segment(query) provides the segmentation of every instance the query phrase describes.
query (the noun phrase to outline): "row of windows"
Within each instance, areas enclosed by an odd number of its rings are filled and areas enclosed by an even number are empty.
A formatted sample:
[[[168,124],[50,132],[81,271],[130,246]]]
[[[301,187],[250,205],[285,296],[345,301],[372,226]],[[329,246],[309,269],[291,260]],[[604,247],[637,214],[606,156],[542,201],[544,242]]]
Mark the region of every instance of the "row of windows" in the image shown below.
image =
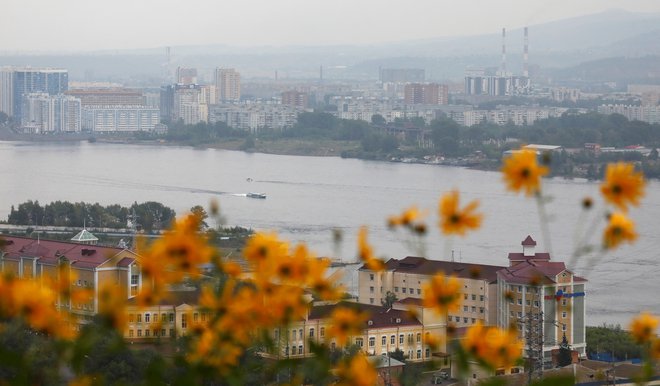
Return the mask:
[[[539,301],[535,300],[534,303],[533,301],[534,307],[539,307],[540,305]],[[531,304],[532,304],[530,300],[526,300],[525,303],[526,306],[531,306]],[[522,305],[522,299],[520,298],[517,299],[517,304],[520,305]],[[509,299],[509,303],[513,305],[514,301],[513,299]]]
[[[142,323],[144,315],[144,322],[147,323],[153,322],[156,323],[159,321],[159,314],[155,313],[135,314],[129,313],[128,318],[129,323],[137,322],[138,323]],[[174,322],[175,318],[175,313],[162,313],[160,317],[160,322]]]
[[[474,301],[476,301],[477,297],[476,293],[471,295],[471,300]],[[485,299],[484,295],[479,295],[479,301],[483,302]],[[466,293],[464,295],[464,299],[467,300],[469,300],[470,295]]]
[[[477,307],[475,306],[471,306],[471,307],[464,305],[463,308],[464,312],[469,312],[476,313],[477,311]],[[479,313],[483,314],[485,310],[485,308],[483,307],[479,307]]]
[[[302,339],[304,338],[303,329],[293,329],[287,331],[287,340],[289,340],[291,336],[293,340],[297,340],[298,338]],[[315,328],[309,328],[308,333],[310,338],[315,338]],[[319,337],[325,337],[325,327],[320,327],[319,332]],[[279,330],[275,330],[274,333],[275,340],[279,340]]]
[[[151,331],[153,331],[153,336],[156,337],[168,337],[166,336],[174,337],[175,335],[174,329],[169,329],[169,336],[167,333],[168,331],[165,329],[159,329],[161,330],[155,329],[151,330],[149,329],[145,329],[144,332],[144,337],[150,337]],[[138,328],[135,332],[133,329],[129,329],[128,332],[128,336],[130,337],[134,337],[134,332],[138,333],[137,334],[136,337],[143,337],[143,330]]]
[[[475,318],[462,317],[463,321],[463,323],[467,323],[472,322],[470,323],[474,324],[477,322],[477,319]],[[451,322],[453,317],[457,323],[460,323],[461,321],[461,317],[459,316],[451,317],[453,316],[448,316],[448,321]]]

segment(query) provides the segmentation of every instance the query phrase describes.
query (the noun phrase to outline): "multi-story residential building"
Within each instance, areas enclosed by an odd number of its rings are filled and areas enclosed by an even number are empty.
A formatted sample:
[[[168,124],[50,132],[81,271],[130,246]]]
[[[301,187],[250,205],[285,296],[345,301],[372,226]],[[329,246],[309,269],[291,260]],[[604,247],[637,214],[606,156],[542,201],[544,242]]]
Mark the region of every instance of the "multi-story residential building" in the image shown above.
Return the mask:
[[[224,122],[230,127],[245,130],[255,133],[262,129],[281,130],[291,127],[296,124],[299,110],[293,107],[285,105],[263,104],[234,104],[230,105],[217,105],[211,106],[209,114],[209,123]]]
[[[128,299],[137,295],[142,282],[142,278],[138,263],[138,255],[126,249],[60,241],[43,240],[14,236],[3,236],[0,251],[0,265],[2,272],[20,278],[30,278],[39,279],[43,278],[58,279],[59,268],[64,265],[71,274],[72,280],[69,284],[71,288],[78,287],[92,289],[89,299],[75,303],[67,302],[59,298],[56,305],[59,309],[68,311],[82,323],[91,320],[92,316],[99,312],[99,293],[101,289],[107,288],[122,298]]]
[[[159,109],[155,107],[139,106],[104,106],[90,105],[82,108],[82,126],[83,130],[94,132],[117,132],[140,131],[152,131],[156,125],[160,123],[160,113]]]
[[[660,123],[660,106],[649,106],[641,105],[643,106],[625,105],[616,104],[614,105],[604,105],[598,106],[597,111],[602,114],[620,114],[625,116],[629,120],[637,120],[653,124]]]
[[[418,104],[439,105],[439,104],[443,105],[448,103],[448,86],[435,83],[424,84],[420,83],[411,83],[404,86],[404,100],[407,105]]]
[[[449,276],[456,276],[461,282],[462,287],[461,296],[461,303],[458,310],[447,315],[447,321],[458,327],[469,326],[475,324],[479,321],[485,324],[495,325],[497,321],[497,271],[506,267],[479,264],[431,260],[421,257],[413,257],[409,256],[401,260],[391,259],[385,264],[385,270],[381,272],[374,272],[363,266],[358,273],[358,302],[367,304],[378,305],[385,299],[388,292],[392,293],[399,299],[423,299],[423,287],[435,274],[443,274]]]
[[[5,67],[0,70],[0,105],[1,111],[13,117],[15,121],[20,122],[23,120],[22,113],[24,102],[24,96],[31,93],[46,93],[50,95],[56,95],[65,92],[68,88],[68,71],[64,69],[42,68],[25,68]]]
[[[74,97],[61,94],[52,96],[46,93],[36,93],[24,95],[24,100],[22,126],[31,132],[37,133],[60,132],[77,132],[81,131],[81,103],[80,99]]]
[[[210,319],[210,314],[206,311],[197,307],[200,291],[193,289],[182,289],[169,292],[167,297],[157,304],[149,306],[138,306],[136,297],[130,298],[127,302],[126,312],[128,321],[124,331],[124,338],[130,341],[139,341],[178,337],[186,335],[196,324],[207,323]]]
[[[281,92],[281,104],[291,106],[302,109],[306,109],[308,106],[308,93],[293,90]]]
[[[216,68],[214,76],[215,86],[217,89],[217,103],[239,101],[241,96],[241,88],[240,75],[234,68]]]
[[[565,263],[552,261],[549,253],[535,252],[536,243],[529,235],[522,243],[522,252],[510,253],[508,257],[510,263],[508,267],[497,272],[497,283],[499,296],[497,298],[497,323],[502,327],[517,325],[520,330],[521,338],[526,339],[530,333],[527,329],[535,323],[540,324],[534,327],[540,331],[543,341],[537,343],[542,347],[544,363],[549,363],[551,359],[551,351],[559,348],[564,335],[574,351],[578,350],[579,356],[584,356],[586,347],[585,326],[585,293],[586,279],[577,276],[565,267]]]
[[[176,74],[176,83],[181,84],[188,85],[193,84],[197,84],[197,68],[189,68],[177,67]]]
[[[84,89],[72,89],[65,92],[66,95],[72,96],[80,99],[82,106],[117,106],[121,105],[136,106],[147,106],[145,98],[141,90],[121,88],[86,88]]]

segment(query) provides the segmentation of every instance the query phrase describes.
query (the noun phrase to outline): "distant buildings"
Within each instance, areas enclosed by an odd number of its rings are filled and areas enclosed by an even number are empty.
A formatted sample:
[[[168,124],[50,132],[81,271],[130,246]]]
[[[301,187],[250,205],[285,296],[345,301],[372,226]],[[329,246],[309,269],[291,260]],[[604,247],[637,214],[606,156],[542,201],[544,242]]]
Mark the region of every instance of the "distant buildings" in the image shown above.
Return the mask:
[[[470,96],[475,95],[504,96],[525,95],[529,93],[531,88],[530,79],[523,76],[501,75],[470,74],[465,76],[465,83],[464,94]]]
[[[157,107],[120,105],[111,106],[93,105],[88,105],[82,109],[82,130],[98,133],[128,132],[141,131],[153,131],[160,122],[160,112]]]
[[[208,121],[208,111],[209,99],[212,95],[209,86],[203,86],[196,84],[176,84],[161,87],[160,104],[160,114],[163,119],[175,122],[181,120],[186,124],[194,124]]]
[[[282,105],[292,106],[297,108],[304,109],[308,107],[308,93],[292,90],[288,91],[282,92],[281,97],[281,101]]]
[[[56,95],[61,94],[68,89],[68,71],[64,69],[42,68],[31,68],[5,67],[0,70],[0,110],[10,116],[17,122],[21,122],[24,119],[22,114],[24,102],[23,98],[28,94],[33,93],[45,93],[49,95]]]
[[[186,68],[178,67],[176,71],[176,83],[187,85],[193,84],[197,84],[197,69],[193,68]]]
[[[239,101],[241,96],[241,86],[240,75],[234,68],[216,68],[214,76],[215,86],[217,90],[217,99],[216,103]]]
[[[245,130],[256,133],[263,129],[282,130],[291,127],[296,124],[299,109],[291,106],[274,104],[237,104],[233,105],[217,105],[211,106],[209,114],[209,123],[222,122],[233,128]]]
[[[597,108],[598,113],[605,114],[620,114],[624,116],[630,121],[635,120],[646,122],[652,124],[660,123],[660,106],[646,105],[641,106],[617,104],[612,104],[608,105],[602,105]]]
[[[22,124],[24,131],[32,133],[67,132],[79,132],[82,130],[81,121],[82,113],[81,104],[81,100],[75,97],[61,94],[55,95],[50,95],[46,93],[31,93],[24,97]]]
[[[68,90],[64,94],[80,99],[82,107],[91,106],[115,106],[119,105],[138,106],[146,106],[146,101],[145,96],[141,90],[116,87],[110,87],[106,88],[81,88]]]
[[[404,90],[404,100],[407,105],[419,104],[438,105],[444,105],[448,103],[448,86],[435,83],[428,83],[424,84],[420,83],[410,83],[405,85]]]

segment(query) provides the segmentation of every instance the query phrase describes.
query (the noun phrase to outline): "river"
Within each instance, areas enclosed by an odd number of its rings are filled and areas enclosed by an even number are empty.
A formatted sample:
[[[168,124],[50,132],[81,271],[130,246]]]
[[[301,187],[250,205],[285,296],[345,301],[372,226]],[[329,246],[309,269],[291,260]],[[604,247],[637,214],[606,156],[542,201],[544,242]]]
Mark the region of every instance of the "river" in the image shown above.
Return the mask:
[[[357,231],[361,225],[369,226],[369,237],[378,255],[397,258],[422,254],[433,259],[452,258],[466,262],[506,265],[508,252],[521,252],[520,242],[529,234],[538,241],[537,251],[551,251],[554,259],[567,261],[573,248],[576,229],[589,225],[581,217],[580,201],[588,195],[597,199],[593,213],[603,214],[603,203],[598,198],[598,183],[581,180],[552,179],[544,182],[545,193],[552,199],[548,204],[550,238],[542,236],[536,201],[505,191],[499,173],[440,166],[378,162],[330,157],[310,157],[257,154],[213,149],[92,143],[36,143],[0,142],[0,218],[6,219],[11,206],[30,199],[45,203],[56,200],[81,201],[128,205],[134,202],[159,201],[181,213],[198,204],[207,206],[211,199],[217,199],[227,224],[275,231],[286,240],[306,242],[319,255],[354,261]],[[660,315],[660,237],[657,226],[660,213],[660,183],[651,180],[641,208],[631,211],[640,235],[638,242],[606,254],[582,258],[571,268],[588,278],[588,324],[619,323],[625,326],[635,313],[645,309]],[[441,194],[452,189],[459,189],[465,202],[478,198],[485,216],[482,228],[466,237],[449,240],[441,236],[436,225],[438,200]],[[422,244],[403,232],[393,232],[387,228],[385,219],[413,204],[426,211],[430,232]],[[246,192],[262,192],[268,195],[266,200],[246,198]],[[341,244],[333,243],[333,232],[336,228],[343,235]],[[599,230],[592,241],[599,243]]]

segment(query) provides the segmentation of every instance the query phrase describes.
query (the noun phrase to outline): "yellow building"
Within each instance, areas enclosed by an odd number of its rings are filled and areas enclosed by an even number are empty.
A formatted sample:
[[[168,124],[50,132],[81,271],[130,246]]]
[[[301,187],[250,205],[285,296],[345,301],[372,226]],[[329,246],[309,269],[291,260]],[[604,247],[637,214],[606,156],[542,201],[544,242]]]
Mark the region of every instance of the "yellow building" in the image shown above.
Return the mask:
[[[3,236],[0,240],[0,267],[3,273],[12,275],[19,278],[32,278],[43,281],[45,277],[57,281],[62,280],[62,271],[70,280],[71,289],[80,288],[92,289],[91,294],[87,300],[73,304],[63,299],[58,300],[56,305],[59,309],[68,311],[82,323],[92,318],[99,310],[99,289],[107,287],[120,296],[129,299],[137,294],[141,285],[141,277],[136,254],[126,249],[61,241],[30,239],[26,237],[12,236]]]
[[[549,253],[535,252],[536,243],[530,235],[522,242],[523,252],[509,253],[510,266],[498,272],[498,291],[503,295],[498,298],[498,324],[502,327],[517,325],[522,338],[528,341],[535,335],[536,346],[545,364],[550,363],[552,349],[558,349],[564,335],[572,349],[577,351],[581,357],[585,356],[586,343],[585,328],[585,289],[587,280],[577,276],[565,267],[565,263],[551,261]],[[529,346],[525,346],[527,356]]]
[[[460,279],[462,284],[461,299],[461,304],[458,310],[447,315],[447,321],[458,327],[470,326],[480,321],[486,325],[495,325],[497,321],[497,271],[506,267],[446,261],[429,260],[425,258],[409,256],[403,259],[390,259],[386,264],[385,270],[381,272],[375,272],[364,266],[360,268],[358,275],[359,288],[358,293],[358,299],[360,303],[378,305],[385,300],[388,292],[392,293],[398,299],[404,299],[408,298],[419,299],[423,297],[422,288],[435,274],[453,275]]]
[[[313,305],[305,319],[296,322],[285,329],[278,329],[273,332],[273,336],[276,343],[275,352],[270,355],[280,358],[299,358],[313,355],[310,350],[309,341],[326,344],[331,350],[340,349],[334,339],[328,336],[327,332],[331,324],[330,314],[338,307],[348,307],[363,312],[368,315],[367,319],[360,334],[350,337],[349,345],[357,345],[368,355],[380,355],[400,349],[412,361],[421,361],[430,360],[434,351],[426,344],[430,336],[443,343],[439,350],[445,352],[444,344],[446,333],[446,326],[445,317],[430,309],[421,306],[421,302],[410,299],[409,301],[395,303],[392,308],[349,302],[344,302],[329,304]]]

